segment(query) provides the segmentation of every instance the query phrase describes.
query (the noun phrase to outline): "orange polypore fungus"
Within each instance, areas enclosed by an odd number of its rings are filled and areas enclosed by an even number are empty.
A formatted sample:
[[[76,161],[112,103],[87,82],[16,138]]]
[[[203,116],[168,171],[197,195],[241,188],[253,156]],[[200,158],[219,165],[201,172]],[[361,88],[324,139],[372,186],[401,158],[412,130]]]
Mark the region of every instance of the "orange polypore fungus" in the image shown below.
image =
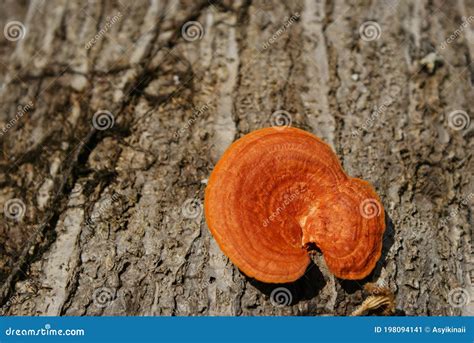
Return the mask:
[[[341,279],[362,279],[371,272],[381,255],[382,239],[385,228],[384,211],[378,196],[370,184],[362,180],[348,177],[344,172],[335,154],[328,145],[312,134],[295,128],[265,128],[246,135],[232,144],[224,154],[211,174],[205,194],[205,213],[207,224],[222,250],[239,269],[249,276],[264,282],[279,283],[295,281],[303,275],[310,262],[308,250],[315,245],[321,250],[330,271]]]

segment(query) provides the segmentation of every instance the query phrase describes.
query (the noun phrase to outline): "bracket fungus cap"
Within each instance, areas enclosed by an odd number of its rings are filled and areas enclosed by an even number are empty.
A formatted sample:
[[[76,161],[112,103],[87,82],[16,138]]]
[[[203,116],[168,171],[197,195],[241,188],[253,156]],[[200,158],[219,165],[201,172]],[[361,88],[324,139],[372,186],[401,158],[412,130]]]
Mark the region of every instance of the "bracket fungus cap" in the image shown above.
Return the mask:
[[[381,255],[382,239],[385,228],[384,211],[378,196],[370,184],[362,180],[348,177],[344,172],[335,154],[329,146],[311,133],[295,128],[265,128],[249,133],[236,141],[228,148],[215,167],[209,179],[205,194],[205,216],[209,229],[222,250],[238,268],[248,276],[264,282],[275,283],[293,282],[303,276],[310,262],[308,250],[315,245],[321,250],[329,270],[336,276],[343,279],[361,279],[370,274]]]

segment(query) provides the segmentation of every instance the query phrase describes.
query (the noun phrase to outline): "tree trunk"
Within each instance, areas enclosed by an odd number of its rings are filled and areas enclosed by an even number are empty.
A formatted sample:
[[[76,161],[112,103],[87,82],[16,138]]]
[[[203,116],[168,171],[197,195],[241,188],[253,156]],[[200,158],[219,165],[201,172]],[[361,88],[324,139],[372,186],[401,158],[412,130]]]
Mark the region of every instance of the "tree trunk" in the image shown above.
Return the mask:
[[[376,1],[202,1],[44,1],[18,2],[12,0],[1,6],[0,22],[4,32],[0,42],[1,205],[3,216],[0,226],[0,312],[9,315],[349,315],[365,298],[364,283],[382,280],[394,292],[398,313],[410,315],[473,315],[472,224],[473,125],[467,122],[472,114],[474,71],[474,2],[466,0]],[[223,255],[207,228],[203,214],[203,196],[209,174],[226,147],[238,137],[282,119],[319,136],[333,147],[349,175],[371,181],[380,195],[389,218],[382,257],[374,272],[363,281],[342,281],[330,275],[319,253],[305,276],[294,284],[266,285],[247,278]],[[285,304],[275,303],[275,292],[282,292]],[[12,32],[12,21],[19,21],[19,36]],[[283,117],[271,116],[278,109]]]

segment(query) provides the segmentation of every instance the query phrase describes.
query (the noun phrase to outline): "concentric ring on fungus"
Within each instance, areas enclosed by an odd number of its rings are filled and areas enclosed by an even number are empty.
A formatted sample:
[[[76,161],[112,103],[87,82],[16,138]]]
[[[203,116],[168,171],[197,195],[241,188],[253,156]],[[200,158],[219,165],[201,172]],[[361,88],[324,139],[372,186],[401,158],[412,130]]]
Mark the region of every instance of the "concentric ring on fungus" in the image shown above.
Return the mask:
[[[263,282],[282,283],[295,281],[303,275],[310,261],[307,249],[315,244],[322,252],[329,270],[336,276],[343,279],[362,279],[371,272],[381,255],[382,239],[385,228],[384,211],[379,198],[371,185],[363,180],[348,177],[344,172],[336,156],[329,146],[317,137],[300,129],[290,128],[281,129],[265,128],[246,135],[232,144],[224,154],[211,174],[205,194],[205,216],[209,228],[222,250],[238,268],[247,275]]]

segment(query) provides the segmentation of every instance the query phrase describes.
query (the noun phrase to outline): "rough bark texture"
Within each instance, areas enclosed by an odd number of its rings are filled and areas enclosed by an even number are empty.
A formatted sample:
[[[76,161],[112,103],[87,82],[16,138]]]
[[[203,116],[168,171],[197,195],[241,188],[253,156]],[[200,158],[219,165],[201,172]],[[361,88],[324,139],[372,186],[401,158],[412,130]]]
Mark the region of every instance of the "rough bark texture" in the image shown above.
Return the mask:
[[[366,282],[384,280],[395,293],[398,312],[410,315],[438,315],[473,314],[472,292],[473,282],[472,257],[473,125],[454,128],[448,114],[459,109],[472,116],[474,68],[473,0],[369,1],[193,1],[2,1],[0,16],[1,29],[15,19],[26,27],[25,37],[15,41],[0,37],[0,107],[1,147],[0,300],[1,312],[8,315],[348,315],[367,296],[361,288]],[[228,144],[252,130],[271,125],[273,111],[284,110],[291,116],[292,125],[314,133],[333,146],[348,174],[371,181],[382,198],[389,218],[383,257],[371,277],[356,283],[335,279],[327,270],[319,254],[305,277],[292,285],[266,285],[244,277],[222,253],[206,227],[202,209],[203,194],[210,171]],[[101,109],[113,114],[114,126],[98,131],[92,124],[94,114]],[[382,30],[377,40],[362,39],[360,26],[367,21],[376,21]],[[277,286],[287,287],[292,297],[289,306],[277,306],[270,296]],[[192,20],[202,24],[203,34],[195,39],[182,34],[181,27]],[[6,215],[10,199],[19,199],[24,213]]]

